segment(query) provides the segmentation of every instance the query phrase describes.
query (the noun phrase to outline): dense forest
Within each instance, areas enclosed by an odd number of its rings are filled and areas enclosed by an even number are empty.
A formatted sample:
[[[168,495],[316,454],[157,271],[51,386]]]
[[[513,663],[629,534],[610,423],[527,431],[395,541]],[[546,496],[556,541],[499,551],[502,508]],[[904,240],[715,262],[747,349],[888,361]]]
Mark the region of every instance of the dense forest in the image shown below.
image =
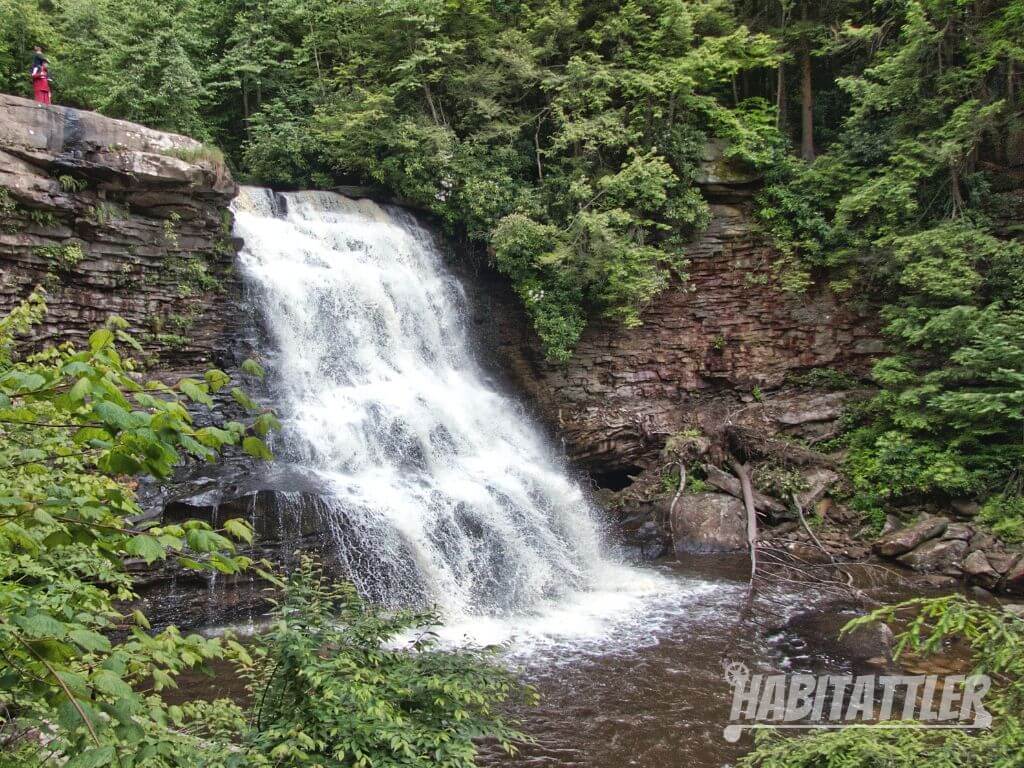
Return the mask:
[[[2,0],[0,75],[7,90],[25,92],[28,52],[34,40],[47,47],[61,102],[185,133],[221,148],[240,177],[288,188],[370,182],[442,218],[454,233],[490,249],[495,265],[510,279],[552,360],[567,359],[588,320],[600,315],[632,325],[673,274],[686,277],[686,241],[708,221],[708,207],[694,183],[708,139],[727,141],[727,163],[763,173],[769,182],[759,200],[759,218],[779,247],[778,276],[786,291],[801,292],[813,280],[827,280],[843,299],[880,312],[891,352],[873,371],[882,393],[861,416],[848,463],[860,507],[879,518],[886,503],[919,494],[990,499],[986,514],[1006,536],[1024,537],[1021,462],[1024,267],[1014,215],[1024,140],[1020,119],[1024,4],[935,0],[806,3],[654,0],[650,2],[348,2],[177,0],[172,3]]]
[[[776,245],[779,290],[798,294],[824,282],[843,300],[881,318],[888,352],[871,371],[878,394],[849,417],[843,441],[854,506],[879,525],[891,508],[917,499],[977,499],[986,524],[1007,540],[1024,540],[1024,207],[1024,1],[1013,0],[378,0],[0,0],[0,90],[28,95],[32,45],[44,45],[53,76],[55,101],[190,135],[223,154],[238,178],[285,188],[372,184],[438,217],[452,234],[485,251],[514,287],[551,361],[567,361],[587,324],[600,316],[631,326],[672,279],[687,279],[687,242],[708,223],[709,209],[696,184],[708,141],[724,141],[727,166],[765,177],[755,206],[759,224]],[[200,457],[243,441],[259,456],[268,420],[195,430],[178,399],[203,400],[224,374],[133,405],[165,425],[143,444],[117,442],[131,426],[126,394],[133,386],[112,344],[130,342],[119,329],[101,330],[89,349],[15,362],[12,339],[40,317],[42,298],[0,323],[0,408],[22,409],[22,423],[78,419],[86,396],[104,429],[91,437],[95,458],[66,460],[76,449],[58,428],[33,450],[59,457],[61,494],[91,513],[56,516],[31,503],[38,479],[13,469],[39,460],[0,445],[0,492],[16,511],[0,532],[4,580],[24,587],[1,592],[0,647],[18,682],[0,684],[35,717],[64,729],[50,756],[76,755],[67,768],[107,765],[472,765],[472,736],[488,732],[506,743],[518,736],[491,708],[520,691],[486,659],[423,655],[419,663],[374,653],[373,643],[425,617],[366,617],[352,595],[333,593],[309,565],[287,592],[325,642],[349,643],[324,617],[328,602],[359,614],[351,657],[409,688],[426,703],[420,721],[405,725],[394,700],[366,703],[364,690],[341,691],[378,720],[357,724],[338,754],[322,756],[331,698],[297,725],[293,690],[274,690],[273,729],[247,731],[234,705],[166,708],[156,695],[181,668],[209,657],[233,655],[257,687],[277,664],[292,664],[326,687],[336,679],[285,613],[255,659],[238,645],[143,634],[140,615],[131,641],[112,647],[107,639],[115,599],[130,593],[127,577],[87,548],[157,559],[196,542],[205,566],[229,572],[250,565],[230,553],[251,531],[172,530],[134,538],[121,525],[136,510],[110,477],[141,473],[166,474],[179,454]],[[833,734],[790,743],[764,742],[750,765],[916,765],[940,752],[945,765],[1013,764],[1023,747],[1020,635],[960,603],[944,603],[935,637],[966,630],[982,663],[1012,682],[1000,694],[1004,725],[985,737]],[[83,543],[81,568],[71,576],[45,556],[7,557],[16,548],[42,552],[65,538]],[[394,757],[437,749],[451,749],[437,761]],[[453,710],[467,718],[452,734],[445,728]],[[141,756],[125,746],[144,738],[153,748]],[[52,577],[54,587],[23,586]],[[154,698],[131,692],[146,684]]]

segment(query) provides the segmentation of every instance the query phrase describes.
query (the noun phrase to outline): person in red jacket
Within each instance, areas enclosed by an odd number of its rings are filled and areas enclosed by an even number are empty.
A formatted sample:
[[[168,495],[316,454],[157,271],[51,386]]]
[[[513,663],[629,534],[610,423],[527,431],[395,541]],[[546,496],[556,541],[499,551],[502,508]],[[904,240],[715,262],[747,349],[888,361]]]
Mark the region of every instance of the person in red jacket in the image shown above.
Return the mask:
[[[33,83],[34,97],[35,101],[45,104],[51,104],[51,95],[48,65],[44,58],[39,64],[32,67],[31,76]]]

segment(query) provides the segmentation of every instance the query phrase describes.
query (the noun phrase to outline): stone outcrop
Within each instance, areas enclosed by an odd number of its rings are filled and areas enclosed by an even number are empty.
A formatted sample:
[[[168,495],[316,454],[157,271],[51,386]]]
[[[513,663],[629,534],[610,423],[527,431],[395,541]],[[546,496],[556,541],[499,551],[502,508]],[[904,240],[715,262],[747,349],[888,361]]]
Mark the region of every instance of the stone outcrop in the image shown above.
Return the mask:
[[[671,517],[672,540],[677,556],[684,559],[687,555],[728,553],[745,551],[747,547],[746,516],[743,504],[733,496],[716,493],[698,493],[681,496]]]
[[[956,576],[962,573],[962,562],[968,546],[965,541],[957,539],[933,539],[898,557],[900,562],[915,571],[930,572],[938,572],[948,575]]]
[[[237,188],[219,157],[191,139],[87,112],[0,95],[0,314],[41,285],[47,292],[49,311],[35,338],[45,341],[80,340],[112,314],[123,317],[145,349],[152,368],[169,377],[215,365],[230,367],[225,359],[239,326],[239,312],[232,302],[239,289],[232,267],[237,247],[231,237],[231,220],[226,208]]]
[[[1020,594],[1024,592],[1024,559],[1019,552],[1019,547],[1011,547],[996,537],[971,523],[953,522],[943,516],[926,516],[919,520],[904,526],[895,525],[875,542],[873,550],[882,560],[890,560],[913,571],[959,578],[983,589]],[[957,511],[958,504],[953,504],[953,512]]]

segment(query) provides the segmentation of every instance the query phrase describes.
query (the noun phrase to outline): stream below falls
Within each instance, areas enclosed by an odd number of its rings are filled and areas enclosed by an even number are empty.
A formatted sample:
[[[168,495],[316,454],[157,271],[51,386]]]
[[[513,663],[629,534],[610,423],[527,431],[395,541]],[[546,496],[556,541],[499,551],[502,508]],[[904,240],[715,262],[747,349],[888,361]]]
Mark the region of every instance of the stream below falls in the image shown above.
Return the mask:
[[[859,674],[872,671],[862,655],[836,643],[839,628],[854,615],[852,610],[830,605],[826,621],[803,626],[798,619],[814,609],[819,597],[813,588],[779,584],[748,599],[745,558],[710,557],[686,566],[674,563],[637,566],[669,588],[657,595],[649,595],[637,610],[611,615],[578,609],[578,616],[563,615],[561,626],[529,615],[500,624],[494,620],[442,629],[447,642],[488,640],[500,635],[507,648],[503,659],[539,692],[539,705],[511,711],[533,742],[522,745],[520,753],[510,758],[491,745],[484,745],[480,765],[500,768],[527,766],[538,768],[717,768],[733,764],[753,744],[749,734],[732,744],[724,738],[733,692],[725,677],[725,665],[740,661],[755,673]],[[245,699],[244,685],[230,674],[184,675],[177,696]],[[900,589],[883,583],[870,590],[878,600],[896,600],[910,596]],[[258,623],[234,629],[258,632]]]

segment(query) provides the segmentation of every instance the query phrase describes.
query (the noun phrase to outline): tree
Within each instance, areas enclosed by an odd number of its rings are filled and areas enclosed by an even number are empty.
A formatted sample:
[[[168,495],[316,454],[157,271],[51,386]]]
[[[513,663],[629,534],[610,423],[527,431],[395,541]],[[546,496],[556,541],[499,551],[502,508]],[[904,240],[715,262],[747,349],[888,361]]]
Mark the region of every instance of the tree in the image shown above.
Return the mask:
[[[883,304],[884,330],[892,352],[875,367],[875,379],[884,389],[868,411],[865,427],[851,436],[850,468],[861,506],[879,512],[884,505],[926,495],[983,497],[1006,490],[1008,481],[1020,475],[1022,413],[1018,405],[1024,377],[1020,323],[1022,293],[1021,246],[994,226],[1002,196],[990,192],[999,181],[999,166],[979,164],[982,154],[997,155],[997,137],[1005,136],[1019,108],[1018,95],[1006,85],[1005,68],[1020,52],[1019,3],[970,4],[910,0],[881,26],[849,31],[855,38],[873,37],[874,56],[862,74],[839,80],[852,103],[839,140],[811,168],[790,168],[789,180],[768,190],[762,211],[786,253],[797,254],[805,269],[827,269],[836,288]],[[1021,492],[1011,483],[1010,495]]]
[[[29,71],[32,61],[32,53],[34,45],[42,45],[49,50],[56,40],[56,36],[46,17],[35,0],[0,0],[0,90],[26,96],[32,93]]]

